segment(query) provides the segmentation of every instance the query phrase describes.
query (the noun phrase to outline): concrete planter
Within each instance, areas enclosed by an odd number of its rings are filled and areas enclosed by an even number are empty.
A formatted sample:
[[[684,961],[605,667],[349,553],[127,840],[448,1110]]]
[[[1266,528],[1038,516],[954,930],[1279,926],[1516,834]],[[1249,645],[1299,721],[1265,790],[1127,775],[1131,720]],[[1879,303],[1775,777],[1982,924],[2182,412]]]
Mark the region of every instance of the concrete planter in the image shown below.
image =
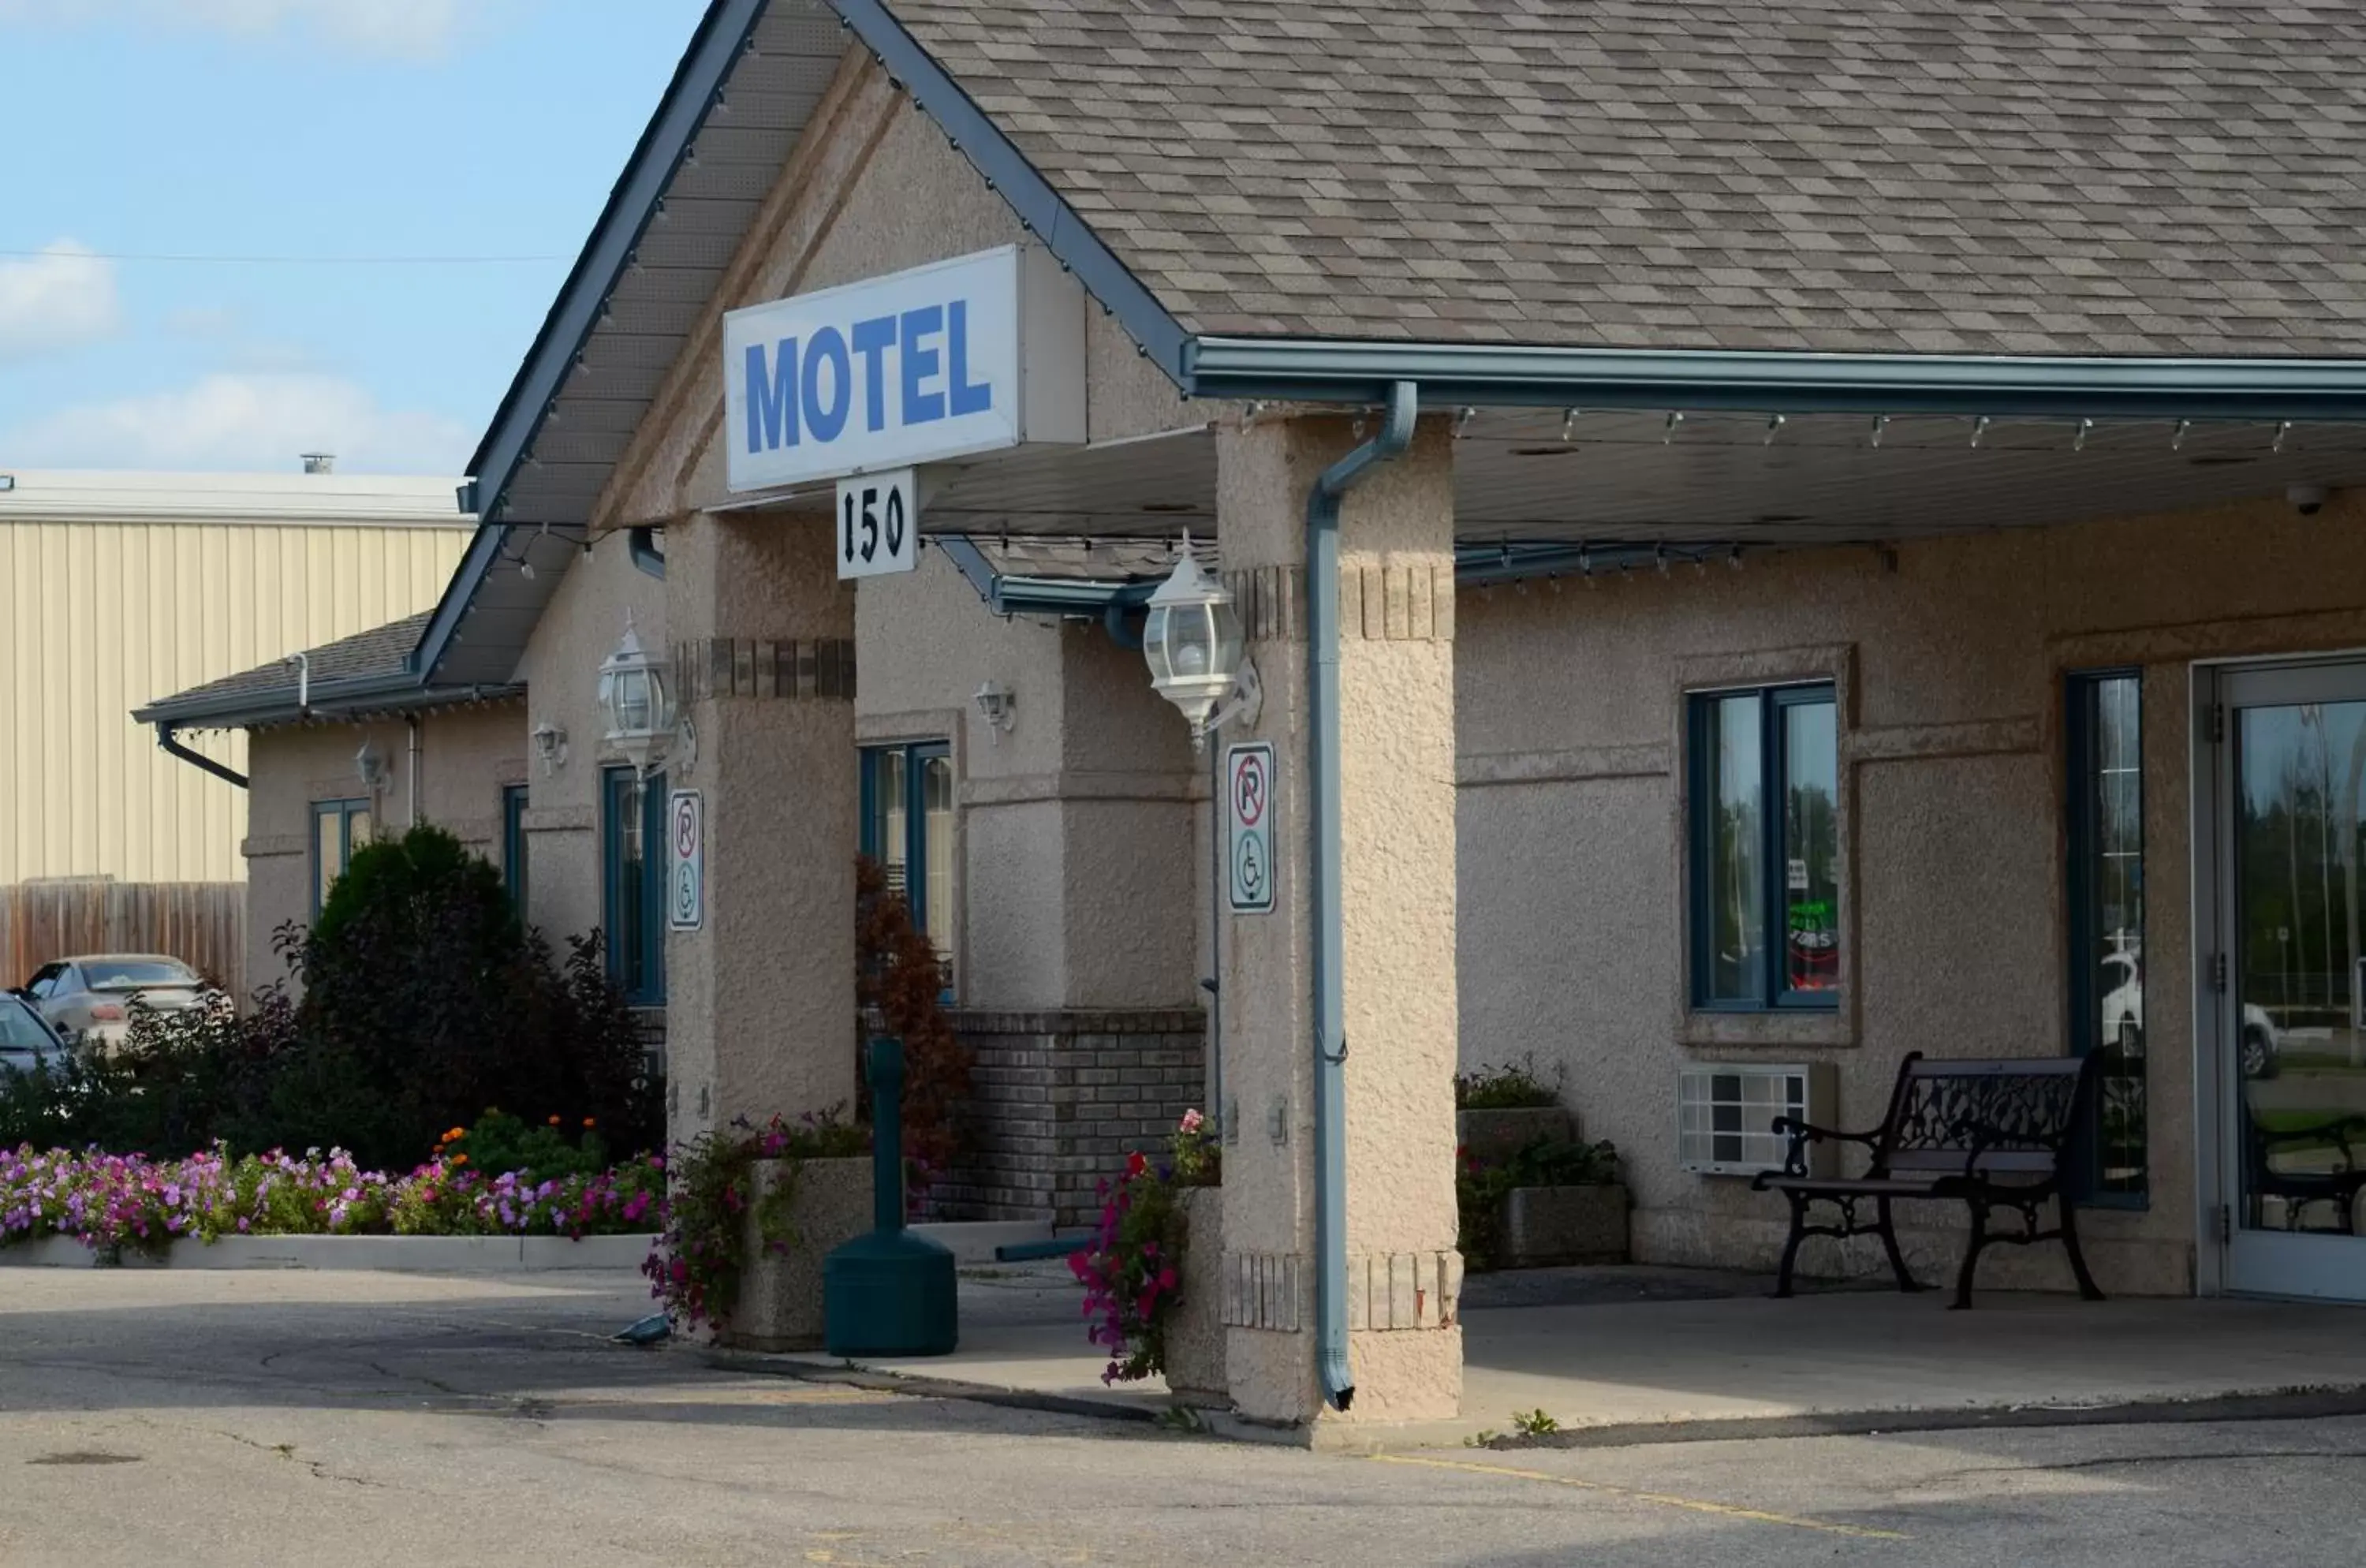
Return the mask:
[[[1180,1404],[1217,1408],[1229,1406],[1226,1368],[1226,1333],[1222,1321],[1222,1188],[1203,1187],[1182,1190],[1177,1198],[1188,1230],[1180,1294],[1166,1339],[1166,1380],[1170,1393]]]
[[[784,1254],[765,1251],[756,1219],[757,1209],[787,1170],[789,1161],[759,1161],[754,1169],[753,1198],[745,1219],[744,1242],[749,1263],[743,1273],[738,1302],[728,1324],[715,1337],[726,1347],[768,1352],[818,1348],[824,1337],[823,1263],[829,1250],[873,1229],[873,1158],[865,1156],[795,1161],[795,1189],[788,1218],[798,1241]]]
[[[1624,1262],[1628,1258],[1629,1194],[1622,1184],[1515,1189],[1506,1195],[1504,1211],[1504,1268],[1531,1268],[1582,1263]]]
[[[1539,1137],[1561,1142],[1575,1142],[1578,1135],[1576,1117],[1563,1107],[1550,1106],[1535,1108],[1468,1110],[1457,1111],[1457,1141],[1483,1164],[1500,1162]]]

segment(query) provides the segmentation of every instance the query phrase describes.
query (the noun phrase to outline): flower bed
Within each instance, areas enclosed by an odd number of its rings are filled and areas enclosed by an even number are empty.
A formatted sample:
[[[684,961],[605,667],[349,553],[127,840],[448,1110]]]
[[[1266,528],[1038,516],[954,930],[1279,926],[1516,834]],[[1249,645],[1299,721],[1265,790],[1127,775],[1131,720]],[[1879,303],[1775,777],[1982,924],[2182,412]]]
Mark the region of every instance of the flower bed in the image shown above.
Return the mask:
[[[1068,1258],[1071,1270],[1085,1288],[1083,1314],[1091,1321],[1087,1337],[1111,1355],[1102,1382],[1134,1381],[1166,1372],[1168,1337],[1177,1318],[1189,1236],[1180,1198],[1185,1190],[1221,1185],[1221,1147],[1198,1110],[1188,1111],[1170,1144],[1170,1158],[1155,1165],[1142,1152],[1132,1153],[1122,1177],[1098,1184],[1106,1203],[1091,1245]]]
[[[66,1235],[95,1250],[162,1252],[185,1236],[209,1243],[226,1235],[587,1235],[648,1233],[659,1227],[664,1211],[665,1167],[660,1156],[642,1156],[597,1172],[537,1180],[521,1171],[487,1175],[469,1168],[465,1156],[440,1156],[403,1176],[363,1170],[342,1149],[230,1157],[220,1149],[176,1160],[25,1147],[0,1150],[0,1247]]]

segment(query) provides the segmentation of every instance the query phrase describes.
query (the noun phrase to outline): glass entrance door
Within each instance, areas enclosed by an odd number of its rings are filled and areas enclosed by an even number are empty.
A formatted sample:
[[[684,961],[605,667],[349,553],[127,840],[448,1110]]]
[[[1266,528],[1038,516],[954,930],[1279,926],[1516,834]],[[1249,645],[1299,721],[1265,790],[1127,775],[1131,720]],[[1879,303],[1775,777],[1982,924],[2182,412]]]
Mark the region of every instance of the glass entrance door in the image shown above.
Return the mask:
[[[2236,1291],[2366,1300],[2366,665],[2225,671],[2217,675],[2217,953],[2203,993],[2215,1011],[2213,1057],[2222,1131],[2218,1165],[2226,1287]]]

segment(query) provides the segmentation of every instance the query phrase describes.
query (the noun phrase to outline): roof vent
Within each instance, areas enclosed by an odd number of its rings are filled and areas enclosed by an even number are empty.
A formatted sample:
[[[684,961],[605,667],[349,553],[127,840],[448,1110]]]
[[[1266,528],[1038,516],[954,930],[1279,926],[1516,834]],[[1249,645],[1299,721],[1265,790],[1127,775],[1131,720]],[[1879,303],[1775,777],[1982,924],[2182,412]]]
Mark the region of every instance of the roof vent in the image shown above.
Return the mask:
[[[335,454],[324,452],[301,453],[303,472],[308,475],[328,475],[334,473],[335,462]]]

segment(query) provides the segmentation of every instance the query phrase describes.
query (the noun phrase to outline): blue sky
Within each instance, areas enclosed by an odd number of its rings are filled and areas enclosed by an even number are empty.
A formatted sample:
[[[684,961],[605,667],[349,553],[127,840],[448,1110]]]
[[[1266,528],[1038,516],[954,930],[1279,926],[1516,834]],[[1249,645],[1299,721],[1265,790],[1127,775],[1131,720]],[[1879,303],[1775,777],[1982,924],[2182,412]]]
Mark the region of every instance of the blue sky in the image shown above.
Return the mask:
[[[344,471],[457,473],[473,449],[694,28],[704,0],[0,0],[0,467],[295,470],[299,451],[334,449]],[[154,257],[464,258],[434,261],[165,261]]]

